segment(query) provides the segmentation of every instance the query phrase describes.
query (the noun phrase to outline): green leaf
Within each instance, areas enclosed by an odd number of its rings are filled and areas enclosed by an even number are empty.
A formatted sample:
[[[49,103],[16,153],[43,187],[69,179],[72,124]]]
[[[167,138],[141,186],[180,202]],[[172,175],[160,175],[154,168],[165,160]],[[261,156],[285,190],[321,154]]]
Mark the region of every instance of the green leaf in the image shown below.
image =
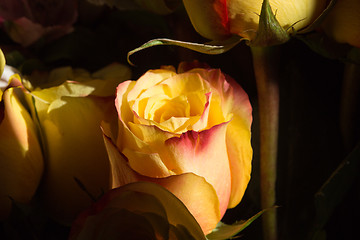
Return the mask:
[[[194,43],[175,40],[163,38],[154,39],[149,41],[137,48],[129,52],[127,57],[129,64],[133,65],[129,58],[132,55],[137,52],[154,46],[167,45],[183,47],[191,50],[196,51],[201,53],[214,55],[223,53],[229,50],[235,46],[243,40],[240,36],[234,36],[226,40],[220,41],[212,41],[208,43],[203,44],[199,43]]]
[[[338,167],[331,175],[315,195],[316,218],[315,219],[315,230],[314,228],[315,235],[324,227],[328,220],[331,216],[335,208],[341,201],[353,182],[357,176],[359,172],[360,160],[360,142],[355,148],[348,156]]]
[[[296,35],[296,37],[303,42],[312,50],[320,55],[330,59],[334,59],[342,61],[351,62],[356,64],[360,64],[360,49],[351,46],[347,44],[342,44],[334,41],[327,36],[320,32],[312,32],[307,34]]]
[[[219,222],[217,226],[211,233],[206,236],[208,240],[221,240],[228,239],[234,236],[245,229],[247,227],[255,220],[259,217],[266,211],[267,211],[274,208],[270,208],[262,210],[255,215],[247,220],[243,220],[235,223],[231,225],[228,225],[221,222]]]
[[[18,51],[16,50],[14,51],[8,52],[5,54],[6,64],[14,67],[17,68],[22,65],[25,60],[24,56]]]

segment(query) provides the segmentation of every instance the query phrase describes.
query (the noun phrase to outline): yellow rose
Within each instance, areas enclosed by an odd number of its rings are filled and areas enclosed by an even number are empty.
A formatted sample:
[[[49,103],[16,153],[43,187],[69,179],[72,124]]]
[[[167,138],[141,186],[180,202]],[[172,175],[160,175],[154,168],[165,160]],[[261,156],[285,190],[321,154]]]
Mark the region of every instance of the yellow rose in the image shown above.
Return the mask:
[[[70,240],[115,239],[169,239],[173,240],[178,239],[195,240],[206,239],[199,225],[180,200],[159,185],[147,182],[132,183],[110,191],[89,209],[83,212],[74,223],[70,235]]]
[[[31,200],[39,184],[43,172],[44,162],[35,124],[26,108],[22,105],[21,100],[15,92],[21,89],[13,88],[8,88],[3,94],[0,103],[0,192],[0,220],[5,218],[9,215],[11,208],[11,198],[17,202],[27,203]]]
[[[26,95],[29,104],[40,129],[45,153],[45,163],[46,167],[42,184],[39,194],[45,208],[53,218],[65,224],[72,222],[79,212],[90,206],[92,200],[80,187],[75,178],[81,182],[92,196],[97,197],[104,191],[109,190],[109,164],[100,126],[100,121],[110,121],[113,117],[116,121],[116,111],[114,107],[115,90],[117,85],[124,80],[130,78],[130,71],[125,65],[113,64],[91,75],[84,70],[67,67],[56,69],[44,78],[48,83],[41,83],[41,87],[30,90]],[[35,85],[41,82],[40,76],[29,77]]]
[[[328,35],[338,42],[341,43],[347,43],[355,47],[360,48],[360,0],[337,0],[337,1],[334,7],[331,11],[326,17],[322,25],[322,27],[327,35]]]
[[[183,0],[186,9],[193,25],[197,31],[203,36],[209,39],[215,40],[219,40],[227,38],[234,34],[252,40],[257,32],[259,23],[259,17],[263,0]],[[326,6],[326,0],[270,0],[269,3],[280,25],[285,29],[292,27],[296,30],[302,29],[310,24],[319,16]]]
[[[178,73],[171,67],[149,71],[136,81],[127,81],[120,84],[117,89],[116,107],[119,119],[119,124],[117,137],[112,136],[108,127],[103,125],[104,131],[107,136],[106,141],[113,172],[113,188],[133,181],[142,180],[157,182],[173,192],[178,198],[182,200],[197,220],[205,233],[209,233],[213,229],[224,214],[227,208],[235,207],[241,200],[250,178],[252,154],[250,129],[252,120],[251,107],[247,94],[236,82],[217,69],[196,68],[186,71],[190,67],[185,64],[180,64]],[[201,204],[193,200],[190,192],[182,190],[187,183],[191,185],[191,181],[176,183],[176,177],[171,182],[163,182],[170,176],[178,176],[185,173],[193,173],[207,180],[195,188],[193,193],[199,195],[204,194]],[[116,154],[111,142],[115,144],[120,153]],[[202,204],[213,207],[201,208]],[[211,189],[215,190],[215,194],[211,193]]]

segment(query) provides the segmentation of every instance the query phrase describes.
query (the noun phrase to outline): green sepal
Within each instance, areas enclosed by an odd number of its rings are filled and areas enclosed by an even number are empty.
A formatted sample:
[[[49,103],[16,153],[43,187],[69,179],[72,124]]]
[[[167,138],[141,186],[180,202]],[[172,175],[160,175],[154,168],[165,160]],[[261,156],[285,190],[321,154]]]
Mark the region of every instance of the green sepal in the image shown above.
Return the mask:
[[[288,41],[290,37],[287,31],[280,25],[272,11],[268,0],[264,0],[263,2],[259,20],[259,26],[256,35],[255,39],[251,41],[248,41],[248,45],[252,47],[264,47],[282,44]]]
[[[228,239],[234,236],[242,231],[265,212],[274,208],[269,208],[261,211],[256,214],[250,218],[246,220],[242,220],[234,223],[234,224],[229,225],[222,222],[219,222],[216,227],[210,234],[206,235],[207,240],[223,240]]]
[[[154,39],[149,41],[137,48],[129,52],[128,51],[127,59],[130,65],[134,65],[130,60],[130,56],[137,52],[145,49],[150,47],[164,45],[177,46],[189,49],[198,52],[211,55],[215,55],[223,53],[229,50],[235,46],[244,39],[238,36],[237,36],[233,36],[227,40],[217,41],[212,41],[204,44],[181,41],[163,38]]]

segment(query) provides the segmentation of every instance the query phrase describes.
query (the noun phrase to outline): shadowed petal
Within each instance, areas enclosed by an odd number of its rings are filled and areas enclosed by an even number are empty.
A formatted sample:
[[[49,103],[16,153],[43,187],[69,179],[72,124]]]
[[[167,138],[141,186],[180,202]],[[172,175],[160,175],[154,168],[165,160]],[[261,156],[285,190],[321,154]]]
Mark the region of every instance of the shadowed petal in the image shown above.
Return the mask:
[[[222,215],[220,214],[218,197],[213,187],[203,178],[192,173],[188,173],[162,178],[153,178],[144,176],[134,171],[129,165],[125,157],[118,150],[112,141],[108,137],[104,136],[104,140],[108,151],[112,175],[112,189],[126,184],[138,181],[142,181],[153,182],[163,186],[171,192],[182,201],[199,223],[204,233],[209,233],[213,229],[220,220]]]

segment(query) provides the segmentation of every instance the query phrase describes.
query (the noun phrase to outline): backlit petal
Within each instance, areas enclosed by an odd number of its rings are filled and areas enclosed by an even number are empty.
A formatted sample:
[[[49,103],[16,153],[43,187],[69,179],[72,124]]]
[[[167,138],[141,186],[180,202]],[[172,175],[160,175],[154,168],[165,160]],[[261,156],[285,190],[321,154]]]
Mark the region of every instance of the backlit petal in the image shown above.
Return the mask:
[[[92,200],[79,186],[73,178],[77,178],[94,197],[96,197],[109,188],[109,170],[108,157],[104,144],[102,134],[100,127],[100,122],[110,116],[116,116],[115,110],[113,106],[113,98],[106,99],[80,98],[63,97],[52,102],[49,106],[48,111],[37,112],[38,114],[43,133],[47,151],[47,169],[42,190],[42,197],[43,201],[51,215],[59,221],[66,223],[71,222],[79,212],[90,205]]]
[[[209,39],[214,40],[224,39],[230,35],[228,22],[227,3],[229,1],[223,0],[213,0],[209,1],[199,0],[184,0],[184,5],[189,15],[191,21],[196,31],[200,33],[203,36]]]
[[[42,153],[37,134],[35,125],[30,115],[21,103],[19,99],[14,92],[21,89],[8,88],[4,93],[0,108],[0,117],[3,113],[3,119],[0,118],[0,170],[1,168],[0,179],[1,184],[0,191],[0,219],[4,218],[10,212],[11,204],[10,197],[18,202],[27,203],[33,196],[37,188],[43,173],[43,167],[44,165]]]
[[[229,122],[226,135],[226,139],[230,163],[232,187],[230,200],[229,204],[229,208],[235,207],[241,200],[246,189],[248,183],[250,179],[252,156],[253,155],[251,142],[252,109],[247,95],[243,89],[236,83],[232,83],[234,90],[234,99],[232,111],[233,113],[233,119]]]

